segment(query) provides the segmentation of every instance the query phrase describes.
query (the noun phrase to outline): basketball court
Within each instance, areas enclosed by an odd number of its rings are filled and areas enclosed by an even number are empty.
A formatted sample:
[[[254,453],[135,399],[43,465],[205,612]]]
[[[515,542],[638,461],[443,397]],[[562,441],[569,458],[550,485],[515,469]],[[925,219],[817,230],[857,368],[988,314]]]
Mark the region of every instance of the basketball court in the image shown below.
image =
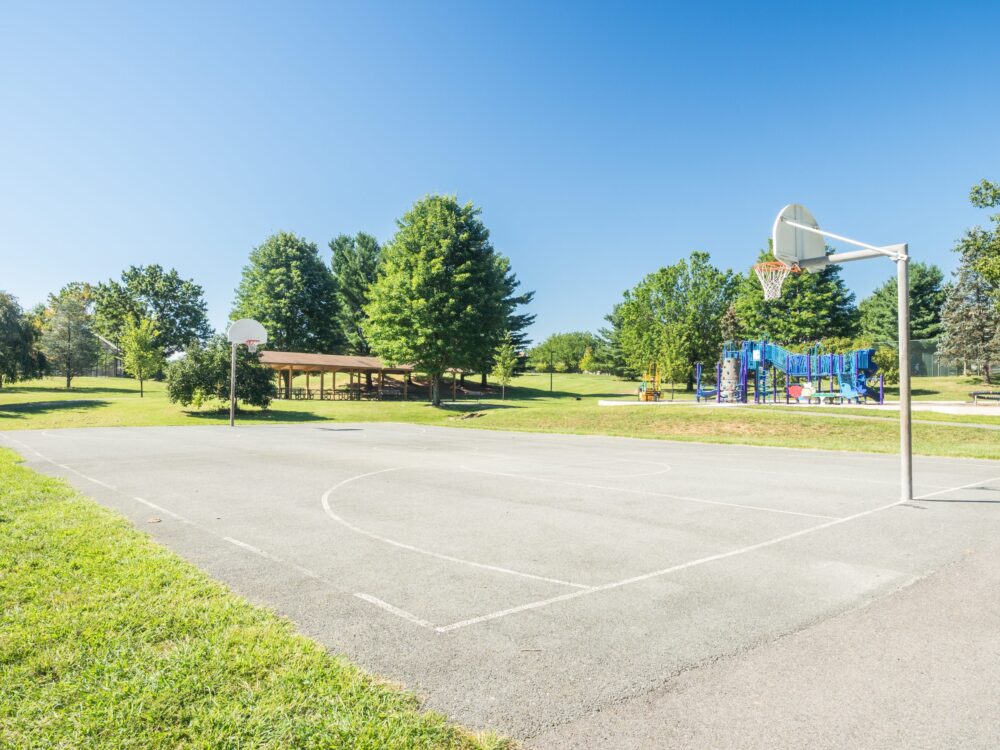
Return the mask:
[[[863,454],[395,425],[322,423],[303,426],[108,428],[0,433],[0,443],[18,451],[32,468],[64,478],[233,589],[292,618],[302,631],[364,666],[420,693],[431,707],[472,728],[489,728],[556,747],[559,727],[640,698],[678,677],[885,598],[996,540],[1000,517],[1000,466],[996,462],[915,457],[913,502],[899,501],[899,457]]]

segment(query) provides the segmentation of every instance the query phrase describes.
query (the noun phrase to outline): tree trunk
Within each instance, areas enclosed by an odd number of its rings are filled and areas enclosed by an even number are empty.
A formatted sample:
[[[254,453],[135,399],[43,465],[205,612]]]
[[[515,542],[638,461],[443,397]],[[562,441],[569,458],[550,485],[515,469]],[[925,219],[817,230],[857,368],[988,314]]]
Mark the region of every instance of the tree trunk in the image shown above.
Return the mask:
[[[66,375],[66,388],[67,390],[71,388],[71,382],[72,376],[71,371],[67,368]]]
[[[371,391],[373,387],[372,374],[371,372],[366,372],[366,390]]]
[[[440,397],[440,375],[436,374],[431,376],[431,398],[433,406],[440,406],[441,402]]]
[[[481,373],[481,387],[486,389],[487,385],[487,374],[488,373],[485,372]]]
[[[141,377],[139,380],[140,386],[140,398],[144,398],[144,381]]]
[[[505,400],[505,384],[502,384],[502,400]]]

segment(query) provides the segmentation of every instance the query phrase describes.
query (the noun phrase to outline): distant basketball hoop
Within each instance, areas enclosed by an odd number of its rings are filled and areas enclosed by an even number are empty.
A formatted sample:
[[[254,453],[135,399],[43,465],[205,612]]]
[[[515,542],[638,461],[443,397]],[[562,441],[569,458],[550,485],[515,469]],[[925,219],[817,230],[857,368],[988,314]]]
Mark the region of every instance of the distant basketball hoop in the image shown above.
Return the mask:
[[[245,345],[250,353],[256,353],[258,346],[267,343],[267,332],[263,325],[254,319],[241,319],[232,323],[228,329],[227,338],[231,345],[230,399],[230,426],[235,426],[236,396],[237,348],[240,344]]]

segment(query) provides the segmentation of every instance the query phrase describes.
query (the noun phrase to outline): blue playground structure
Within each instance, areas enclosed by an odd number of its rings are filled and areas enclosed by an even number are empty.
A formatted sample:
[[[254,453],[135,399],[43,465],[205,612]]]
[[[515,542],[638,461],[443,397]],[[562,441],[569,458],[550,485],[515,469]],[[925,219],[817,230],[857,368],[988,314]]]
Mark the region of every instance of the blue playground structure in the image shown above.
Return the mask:
[[[814,346],[806,353],[794,353],[777,344],[762,339],[728,342],[724,345],[721,359],[716,365],[716,388],[702,388],[702,363],[696,365],[696,400],[714,400],[718,403],[748,403],[752,384],[753,403],[793,403],[860,403],[873,397],[880,404],[884,402],[884,378],[873,361],[874,349],[858,349],[845,354],[827,353],[821,345]]]

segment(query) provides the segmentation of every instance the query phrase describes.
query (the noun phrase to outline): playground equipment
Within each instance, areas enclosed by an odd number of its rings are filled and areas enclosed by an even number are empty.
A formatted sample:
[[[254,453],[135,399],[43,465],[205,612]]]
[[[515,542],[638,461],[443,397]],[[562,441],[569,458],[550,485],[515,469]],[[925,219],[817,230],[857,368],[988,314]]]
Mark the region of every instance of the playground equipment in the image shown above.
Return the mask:
[[[726,343],[716,367],[716,389],[702,387],[702,363],[696,365],[696,397],[698,401],[713,399],[718,403],[748,403],[752,384],[753,403],[779,402],[822,403],[860,403],[874,397],[881,404],[884,400],[884,379],[873,360],[875,349],[859,349],[841,354],[824,351],[821,345],[814,346],[807,353],[794,353],[782,346],[762,339]]]
[[[640,401],[659,401],[661,392],[660,384],[661,386],[660,374],[658,366],[654,363],[646,371],[640,384],[638,393]]]

